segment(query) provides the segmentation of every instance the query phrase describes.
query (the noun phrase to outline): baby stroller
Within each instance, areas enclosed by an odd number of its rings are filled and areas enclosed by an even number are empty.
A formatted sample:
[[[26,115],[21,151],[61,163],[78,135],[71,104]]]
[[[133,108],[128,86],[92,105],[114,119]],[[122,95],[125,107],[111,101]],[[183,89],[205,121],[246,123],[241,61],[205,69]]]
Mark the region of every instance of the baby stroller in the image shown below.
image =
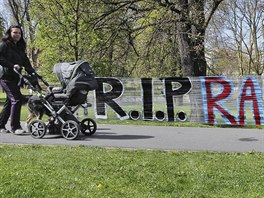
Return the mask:
[[[85,135],[91,135],[95,133],[97,128],[96,122],[90,118],[86,118],[80,121],[76,118],[74,114],[80,107],[84,108],[85,116],[88,112],[87,109],[89,106],[87,99],[88,92],[97,88],[97,84],[94,73],[89,65],[86,61],[78,61],[76,62],[55,64],[54,70],[61,84],[61,87],[51,87],[42,77],[37,74],[35,74],[47,87],[47,93],[43,94],[40,89],[33,86],[30,81],[23,77],[25,84],[29,85],[32,90],[38,93],[38,99],[46,110],[48,117],[48,122],[47,124],[41,120],[33,120],[28,125],[28,130],[33,138],[43,138],[47,133],[54,134],[60,133],[65,139],[70,140],[76,139],[81,131]]]

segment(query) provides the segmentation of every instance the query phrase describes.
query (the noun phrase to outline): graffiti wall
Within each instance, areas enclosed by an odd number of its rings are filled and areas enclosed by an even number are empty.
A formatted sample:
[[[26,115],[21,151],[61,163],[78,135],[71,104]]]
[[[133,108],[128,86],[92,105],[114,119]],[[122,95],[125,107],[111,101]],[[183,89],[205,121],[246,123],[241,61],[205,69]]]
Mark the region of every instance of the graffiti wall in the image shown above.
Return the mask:
[[[264,125],[263,108],[263,96],[262,92],[263,80],[261,77],[251,76],[246,76],[234,78],[222,76],[218,77],[192,77],[180,78],[176,77],[164,78],[144,78],[140,79],[126,78],[97,78],[99,86],[97,90],[89,94],[88,100],[93,103],[93,113],[95,118],[100,119],[117,119],[124,120],[128,119],[135,120],[157,121],[170,122],[191,122],[213,124],[220,124],[243,125],[249,124],[260,125]]]

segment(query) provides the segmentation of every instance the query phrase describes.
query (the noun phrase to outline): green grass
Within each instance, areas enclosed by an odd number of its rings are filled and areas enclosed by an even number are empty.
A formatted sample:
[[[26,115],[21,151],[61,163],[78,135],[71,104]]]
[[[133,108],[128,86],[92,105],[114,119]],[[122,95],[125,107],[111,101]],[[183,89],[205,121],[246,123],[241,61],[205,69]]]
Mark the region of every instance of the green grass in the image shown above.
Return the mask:
[[[259,153],[212,153],[208,152],[158,151],[131,150],[119,149],[90,148],[83,146],[72,147],[64,146],[33,146],[11,145],[0,145],[0,155],[1,159],[0,164],[0,197],[39,197],[111,197],[115,198],[136,197],[224,197],[262,197],[264,193],[263,182],[264,184],[264,169],[263,167],[264,155]]]

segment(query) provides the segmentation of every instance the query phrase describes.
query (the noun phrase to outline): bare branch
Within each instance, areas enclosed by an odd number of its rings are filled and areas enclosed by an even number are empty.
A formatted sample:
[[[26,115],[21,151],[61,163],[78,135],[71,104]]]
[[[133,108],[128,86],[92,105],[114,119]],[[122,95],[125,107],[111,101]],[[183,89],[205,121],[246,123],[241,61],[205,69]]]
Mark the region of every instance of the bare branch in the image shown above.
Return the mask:
[[[214,0],[213,3],[213,5],[209,14],[208,15],[204,25],[205,30],[207,28],[210,21],[213,15],[217,9],[220,4],[223,0]]]
[[[181,11],[180,10],[176,8],[175,3],[173,3],[167,0],[163,1],[164,0],[155,0],[158,4],[159,2],[159,5],[163,7],[168,8],[173,12],[178,13],[176,14],[181,14]]]

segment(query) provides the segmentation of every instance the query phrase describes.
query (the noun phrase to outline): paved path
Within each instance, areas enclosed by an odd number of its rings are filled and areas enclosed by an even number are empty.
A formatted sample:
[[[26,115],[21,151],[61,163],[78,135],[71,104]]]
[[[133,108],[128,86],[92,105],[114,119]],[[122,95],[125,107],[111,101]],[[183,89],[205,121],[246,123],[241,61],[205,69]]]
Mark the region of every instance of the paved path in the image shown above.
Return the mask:
[[[141,149],[179,150],[187,150],[196,151],[200,150],[209,151],[247,152],[251,151],[264,152],[264,130],[256,129],[226,128],[202,128],[180,127],[145,126],[117,125],[109,125],[99,124],[97,131],[93,136],[89,137],[82,135],[79,136],[77,140],[67,140],[57,135],[47,135],[40,139],[35,139],[31,137],[29,133],[21,135],[8,134],[0,133],[0,144],[6,143],[11,144],[34,144],[57,145],[80,145],[110,147],[130,148]]]

